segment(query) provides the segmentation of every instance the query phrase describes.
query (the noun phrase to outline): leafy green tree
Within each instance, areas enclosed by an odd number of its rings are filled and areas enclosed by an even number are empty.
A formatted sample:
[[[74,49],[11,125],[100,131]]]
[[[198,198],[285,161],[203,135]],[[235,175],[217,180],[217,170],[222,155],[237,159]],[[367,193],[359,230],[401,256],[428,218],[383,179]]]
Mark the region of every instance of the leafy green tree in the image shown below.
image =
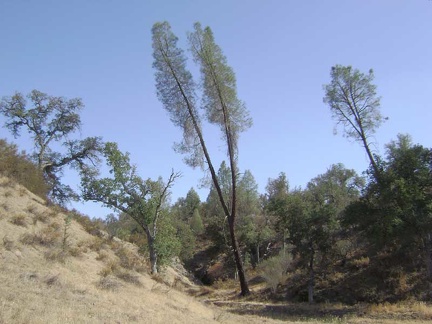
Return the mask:
[[[214,185],[212,183],[206,202],[205,211],[206,215],[205,219],[207,224],[206,229],[206,235],[210,238],[213,243],[214,247],[217,247],[219,251],[226,251],[230,250],[229,230],[227,221],[223,207],[220,202],[220,199],[217,191]],[[218,170],[217,177],[220,189],[227,204],[231,207],[231,187],[230,176],[231,172],[229,166],[228,168],[224,160],[222,162]]]
[[[253,255],[252,265],[255,267],[261,260],[261,250],[263,246],[267,245],[273,241],[275,241],[275,237],[276,235],[273,226],[268,216],[263,213],[258,214],[248,214],[242,217],[242,221],[239,227],[239,231],[242,242],[244,242],[250,252],[251,258]]]
[[[375,245],[379,249],[386,249],[390,251],[397,251],[418,260],[416,251],[422,251],[424,263],[428,277],[432,279],[432,150],[419,145],[413,145],[409,136],[405,135],[399,135],[397,140],[387,145],[387,155],[386,160],[380,160],[381,176],[379,183],[375,178],[371,177],[361,200],[350,205],[346,213],[346,224],[353,224],[367,236]]]
[[[269,218],[264,212],[261,205],[260,197],[258,191],[258,186],[250,170],[246,170],[239,180],[238,189],[238,216],[237,227],[242,243],[244,243],[252,259],[252,265],[255,266],[260,262],[260,250],[263,244],[267,243],[274,238],[274,232]]]
[[[365,149],[374,173],[378,178],[380,170],[371,149],[370,142],[371,137],[384,120],[380,111],[380,99],[376,94],[376,87],[372,82],[374,78],[373,70],[371,68],[367,76],[351,66],[346,66],[336,65],[331,68],[331,82],[324,86],[325,93],[324,102],[329,105],[331,110],[333,119],[336,121],[336,125],[342,125],[345,136],[361,143]]]
[[[154,62],[153,66],[156,70],[156,85],[158,96],[165,108],[169,112],[172,122],[183,130],[183,141],[176,146],[179,152],[188,154],[184,162],[194,167],[199,166],[203,167],[205,162],[208,168],[221,205],[228,222],[232,249],[239,277],[242,295],[250,294],[244,271],[235,230],[237,207],[237,176],[238,172],[237,163],[239,134],[249,128],[252,122],[244,105],[237,97],[235,76],[232,68],[227,65],[226,58],[219,47],[214,41],[213,33],[208,26],[204,30],[198,22],[194,26],[194,30],[188,37],[191,51],[195,61],[200,67],[202,79],[202,99],[205,118],[209,123],[219,126],[221,134],[226,146],[231,173],[231,206],[229,206],[219,184],[215,170],[203,135],[201,123],[202,119],[196,106],[196,86],[191,74],[186,68],[186,58],[181,49],[177,47],[177,38],[172,32],[170,26],[167,22],[154,24],[152,31],[153,35]]]
[[[34,89],[27,97],[31,103],[30,108],[26,99],[22,94],[18,93],[10,97],[3,97],[0,103],[0,111],[6,118],[5,127],[10,130],[14,137],[19,137],[22,127],[29,133],[34,143],[34,150],[33,157],[38,167],[43,173],[51,189],[51,198],[62,204],[71,199],[76,199],[80,197],[68,186],[61,183],[61,177],[65,166],[70,166],[78,170],[98,162],[101,145],[101,139],[96,137],[90,137],[83,140],[68,140],[69,136],[80,129],[81,123],[79,113],[83,107],[81,100],[77,98],[67,100],[66,98],[50,96]],[[52,148],[53,143],[62,145],[65,149],[66,153],[55,152]]]
[[[335,245],[340,226],[342,211],[352,201],[358,198],[362,184],[362,179],[358,177],[354,170],[345,169],[342,164],[333,165],[325,174],[320,175],[309,182],[305,190],[296,189],[287,195],[278,197],[280,201],[270,205],[279,218],[279,226],[283,226],[287,233],[286,238],[293,247],[293,254],[299,256],[302,261],[301,265],[308,270],[309,276],[308,287],[309,303],[314,301],[314,284],[317,267],[316,263],[324,258]]]
[[[188,222],[192,217],[195,210],[196,209],[200,209],[201,205],[201,201],[199,196],[197,192],[192,187],[188,192],[186,196],[187,197],[180,197],[173,206],[176,211],[177,216],[182,220]]]
[[[130,216],[142,229],[146,235],[149,249],[151,268],[152,273],[157,273],[158,269],[158,252],[167,257],[167,249],[174,244],[165,244],[163,240],[172,238],[173,232],[169,225],[163,224],[164,217],[167,213],[166,208],[167,198],[169,195],[169,190],[180,174],[172,172],[165,184],[160,177],[156,182],[150,179],[144,180],[137,174],[136,167],[130,164],[129,153],[124,154],[120,151],[116,143],[108,142],[103,149],[103,153],[113,177],[99,178],[92,169],[84,173],[81,181],[83,193],[83,198],[87,201],[93,201],[102,203],[105,206],[122,212]],[[159,232],[162,227],[164,230]],[[163,236],[165,234],[171,237]]]
[[[275,179],[269,178],[266,188],[266,194],[262,198],[263,209],[265,214],[269,216],[273,216],[275,218],[274,223],[274,228],[276,233],[278,233],[283,244],[283,250],[285,254],[286,249],[286,245],[287,227],[283,220],[280,216],[284,214],[288,204],[289,198],[289,183],[286,174],[282,171]]]
[[[190,221],[190,225],[192,230],[196,235],[200,235],[204,233],[204,225],[198,209],[196,208]]]

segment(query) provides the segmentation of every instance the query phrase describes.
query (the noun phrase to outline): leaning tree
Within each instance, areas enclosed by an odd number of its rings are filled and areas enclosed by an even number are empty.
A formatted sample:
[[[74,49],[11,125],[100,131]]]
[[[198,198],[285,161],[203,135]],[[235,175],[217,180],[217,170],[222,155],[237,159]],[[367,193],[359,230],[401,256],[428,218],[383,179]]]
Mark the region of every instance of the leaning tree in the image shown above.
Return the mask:
[[[335,65],[331,69],[331,82],[324,86],[325,94],[324,101],[331,109],[333,119],[335,120],[337,125],[341,125],[345,136],[361,143],[365,149],[374,173],[375,177],[379,178],[380,170],[375,157],[372,152],[370,140],[372,136],[385,119],[381,114],[380,109],[380,97],[377,97],[376,90],[376,86],[372,82],[374,78],[373,70],[371,68],[368,74],[361,73],[358,69],[354,69],[350,66]]]
[[[155,23],[152,30],[153,38],[153,51],[157,93],[164,107],[168,112],[172,122],[183,130],[183,139],[176,147],[177,151],[186,154],[185,162],[192,167],[200,166],[204,168],[204,162],[208,169],[229,225],[231,245],[239,277],[242,295],[247,295],[249,290],[244,271],[238,243],[235,231],[235,221],[237,213],[237,204],[238,144],[239,134],[249,128],[252,123],[244,104],[237,96],[235,76],[219,46],[215,43],[213,34],[209,26],[203,29],[199,23],[194,24],[194,31],[188,35],[189,45],[195,62],[199,65],[201,73],[202,107],[205,115],[199,114],[197,102],[197,85],[194,81],[192,75],[186,67],[186,57],[182,49],[177,46],[178,39],[171,30],[169,23]],[[202,120],[204,120],[219,127],[227,152],[231,172],[230,177],[232,190],[229,205],[223,194],[207,146],[202,129]]]

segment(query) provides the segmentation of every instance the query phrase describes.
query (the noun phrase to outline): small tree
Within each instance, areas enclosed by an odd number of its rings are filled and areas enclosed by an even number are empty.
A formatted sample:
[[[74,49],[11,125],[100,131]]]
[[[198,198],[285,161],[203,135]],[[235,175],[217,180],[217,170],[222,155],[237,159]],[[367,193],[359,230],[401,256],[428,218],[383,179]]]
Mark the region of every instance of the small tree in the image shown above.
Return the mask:
[[[160,177],[156,182],[150,179],[144,180],[137,174],[136,167],[131,165],[128,153],[124,154],[119,151],[116,143],[107,142],[103,150],[103,154],[107,161],[112,178],[98,178],[93,170],[88,170],[83,174],[82,181],[83,198],[87,201],[101,202],[105,206],[122,212],[133,218],[146,234],[149,249],[151,268],[152,273],[158,273],[158,253],[157,246],[161,247],[165,256],[169,254],[167,250],[172,244],[162,244],[159,234],[159,229],[164,216],[166,200],[169,195],[169,190],[180,174],[172,172],[165,184]],[[169,226],[164,226],[164,232],[172,236],[174,230]]]
[[[200,235],[203,234],[204,230],[204,226],[198,209],[195,209],[193,213],[192,217],[190,221],[190,226],[192,230],[196,235]]]
[[[369,160],[376,177],[379,177],[380,170],[370,147],[370,138],[381,124],[384,120],[380,112],[380,99],[376,94],[376,87],[372,82],[374,78],[373,70],[371,68],[367,76],[351,66],[346,66],[336,65],[331,68],[331,82],[324,86],[325,93],[324,102],[329,105],[334,119],[337,125],[342,125],[345,136],[361,143],[365,149]]]
[[[51,198],[62,204],[71,199],[78,199],[78,195],[68,186],[61,183],[62,172],[65,166],[71,166],[78,170],[98,162],[98,157],[101,146],[100,138],[92,137],[81,140],[69,140],[68,137],[79,129],[81,125],[79,113],[83,107],[81,99],[76,98],[68,100],[62,97],[50,96],[34,89],[27,97],[30,101],[32,106],[28,107],[27,101],[22,94],[18,93],[10,97],[3,97],[0,103],[0,111],[6,118],[5,127],[9,129],[14,137],[19,137],[22,127],[29,133],[34,143],[34,150],[33,157],[38,167],[43,173],[51,189]],[[63,154],[52,150],[52,143],[60,143],[67,151]]]

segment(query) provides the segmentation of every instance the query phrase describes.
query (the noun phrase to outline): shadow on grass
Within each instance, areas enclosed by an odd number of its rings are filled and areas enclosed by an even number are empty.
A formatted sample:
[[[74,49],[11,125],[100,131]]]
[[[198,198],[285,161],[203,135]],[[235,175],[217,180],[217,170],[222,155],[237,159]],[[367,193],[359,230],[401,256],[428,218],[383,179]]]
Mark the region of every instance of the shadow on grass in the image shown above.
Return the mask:
[[[240,315],[254,315],[262,317],[266,317],[274,319],[295,321],[298,320],[306,321],[317,320],[321,321],[325,320],[334,321],[334,320],[348,318],[354,316],[359,316],[359,311],[358,307],[341,305],[322,304],[310,305],[305,303],[293,304],[295,303],[283,304],[266,304],[250,302],[243,302],[216,301],[212,302],[217,306],[226,307],[228,311]]]

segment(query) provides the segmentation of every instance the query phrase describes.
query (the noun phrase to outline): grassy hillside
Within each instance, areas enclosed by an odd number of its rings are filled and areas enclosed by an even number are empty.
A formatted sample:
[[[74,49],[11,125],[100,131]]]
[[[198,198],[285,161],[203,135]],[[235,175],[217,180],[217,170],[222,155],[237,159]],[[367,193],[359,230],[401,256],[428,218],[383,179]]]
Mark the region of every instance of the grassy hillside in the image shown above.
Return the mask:
[[[205,323],[322,323],[426,323],[432,321],[432,309],[428,304],[416,302],[401,304],[358,305],[350,306],[335,304],[308,305],[304,303],[272,302],[268,301],[268,288],[259,280],[251,280],[252,294],[248,299],[239,299],[237,283],[233,281],[218,282],[213,289],[194,285],[181,269],[181,264],[177,267],[169,267],[158,277],[149,276],[149,266],[145,258],[137,253],[137,246],[115,238],[111,239],[104,233],[87,226],[95,235],[89,234],[81,224],[72,219],[68,211],[55,207],[47,207],[46,202],[9,178],[0,176],[0,323]]]
[[[58,209],[46,207],[44,201],[21,186],[4,177],[0,178],[0,323],[205,323],[216,323],[223,318],[225,323],[262,323],[260,317],[244,317],[227,313],[220,309],[209,307],[181,290],[200,290],[171,268],[156,280],[148,275],[148,265],[132,244],[113,239],[90,235],[76,221],[72,220]]]

